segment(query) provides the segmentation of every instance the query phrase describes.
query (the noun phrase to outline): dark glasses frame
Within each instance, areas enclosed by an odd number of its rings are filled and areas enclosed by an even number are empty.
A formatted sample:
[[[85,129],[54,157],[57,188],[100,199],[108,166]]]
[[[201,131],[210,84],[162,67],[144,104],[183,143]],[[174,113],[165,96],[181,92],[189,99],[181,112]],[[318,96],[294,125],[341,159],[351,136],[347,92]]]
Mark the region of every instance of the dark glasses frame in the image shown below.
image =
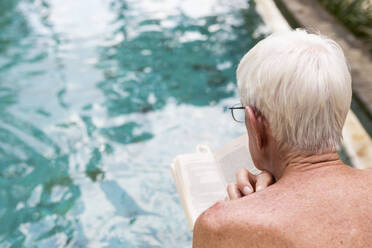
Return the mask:
[[[233,106],[228,108],[229,109],[230,109],[232,116],[232,117],[236,122],[243,123],[246,121],[244,120],[240,120],[236,118],[236,115],[234,115],[234,110],[242,110],[246,108],[243,106],[240,105],[242,104],[237,104]],[[239,105],[241,106],[236,106]]]

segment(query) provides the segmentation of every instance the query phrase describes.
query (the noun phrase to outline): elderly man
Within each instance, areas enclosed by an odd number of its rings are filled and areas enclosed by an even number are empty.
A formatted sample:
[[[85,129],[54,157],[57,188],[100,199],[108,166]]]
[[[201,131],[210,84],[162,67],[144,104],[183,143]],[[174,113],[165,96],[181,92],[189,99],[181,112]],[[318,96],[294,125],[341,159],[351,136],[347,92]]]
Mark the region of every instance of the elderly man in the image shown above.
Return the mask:
[[[222,201],[217,203],[202,214],[195,223],[193,248],[214,247],[244,248],[263,247],[323,247],[372,247],[372,172],[354,169],[342,163],[336,151],[342,138],[342,128],[351,103],[351,78],[343,52],[335,42],[327,38],[300,30],[290,32],[274,34],[261,41],[244,56],[239,65],[237,72],[237,80],[249,138],[249,147],[254,163],[258,169],[266,172],[256,179],[245,170],[241,170],[237,175],[237,184],[229,185],[228,190],[230,201]]]

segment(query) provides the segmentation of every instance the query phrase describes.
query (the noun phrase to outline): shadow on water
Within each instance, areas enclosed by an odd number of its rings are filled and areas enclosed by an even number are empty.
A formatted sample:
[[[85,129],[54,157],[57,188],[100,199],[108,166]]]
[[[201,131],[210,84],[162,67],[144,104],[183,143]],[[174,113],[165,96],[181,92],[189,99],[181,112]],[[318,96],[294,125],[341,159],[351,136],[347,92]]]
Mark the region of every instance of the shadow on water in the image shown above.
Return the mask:
[[[122,188],[118,184],[117,182],[111,180],[107,180],[100,183],[100,186],[106,196],[106,199],[108,199],[114,207],[117,215],[125,217],[130,219],[130,224],[133,224],[136,219],[139,215],[156,215],[156,214],[145,211],[139,207],[135,200]]]

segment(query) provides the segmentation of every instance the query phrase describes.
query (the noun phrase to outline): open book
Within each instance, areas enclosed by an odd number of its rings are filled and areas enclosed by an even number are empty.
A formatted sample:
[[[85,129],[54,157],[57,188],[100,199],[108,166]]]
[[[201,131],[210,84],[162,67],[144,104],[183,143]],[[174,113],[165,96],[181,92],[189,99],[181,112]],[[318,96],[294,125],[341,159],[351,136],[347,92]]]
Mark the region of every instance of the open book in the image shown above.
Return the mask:
[[[227,195],[227,185],[232,182],[235,182],[235,173],[241,168],[247,168],[251,173],[258,174],[260,171],[254,167],[248,148],[248,139],[247,134],[235,139],[213,154],[207,145],[198,145],[196,148],[196,153],[180,155],[176,157],[171,165],[171,169],[175,184],[179,194],[183,208],[184,208],[190,229],[193,230],[194,223],[200,214],[219,200],[224,200]]]

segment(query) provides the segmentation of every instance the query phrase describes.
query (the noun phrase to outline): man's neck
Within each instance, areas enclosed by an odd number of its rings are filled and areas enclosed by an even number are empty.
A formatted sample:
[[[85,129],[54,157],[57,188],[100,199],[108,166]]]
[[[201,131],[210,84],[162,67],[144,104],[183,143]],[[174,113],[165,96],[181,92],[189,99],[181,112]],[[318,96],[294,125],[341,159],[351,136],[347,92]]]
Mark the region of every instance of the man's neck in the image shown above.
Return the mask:
[[[320,154],[312,154],[302,155],[294,153],[288,153],[285,157],[280,160],[279,164],[276,165],[276,169],[273,173],[277,181],[281,178],[285,176],[295,175],[299,173],[303,174],[304,172],[311,173],[316,172],[320,170],[328,169],[344,165],[340,159],[336,151],[331,151],[333,152],[328,152]]]

